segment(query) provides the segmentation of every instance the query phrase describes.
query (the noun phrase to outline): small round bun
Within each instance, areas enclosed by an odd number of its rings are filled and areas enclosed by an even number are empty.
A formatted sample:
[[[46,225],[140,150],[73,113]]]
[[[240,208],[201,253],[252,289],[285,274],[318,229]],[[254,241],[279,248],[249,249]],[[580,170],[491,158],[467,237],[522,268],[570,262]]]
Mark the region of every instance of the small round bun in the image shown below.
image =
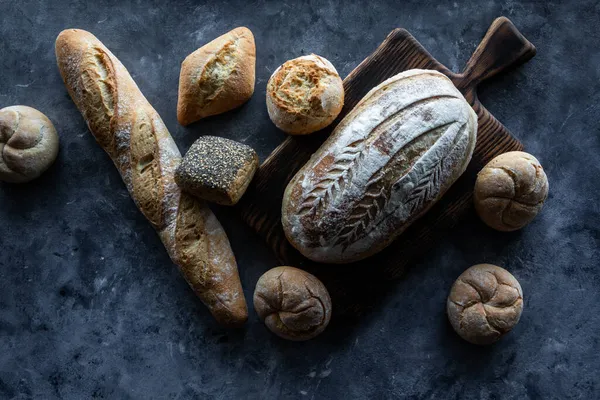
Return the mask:
[[[490,264],[479,264],[471,267],[460,275],[453,285],[447,300],[447,313],[451,324],[456,332],[464,339],[474,344],[485,345],[493,343],[512,330],[519,320],[523,309],[523,296],[521,286],[514,276],[504,269]]]
[[[481,219],[489,226],[500,231],[512,231],[520,229],[532,221],[542,208],[548,194],[549,184],[545,173],[537,158],[525,152],[514,151],[499,155],[487,164],[479,173],[475,184],[474,197],[475,208]]]
[[[321,333],[326,327],[330,321],[332,306],[329,294],[322,282],[312,275],[302,270],[287,266],[282,266],[271,269],[261,276],[257,283],[253,299],[255,309],[261,319],[272,332],[285,339],[296,341],[302,341],[310,339]]]
[[[0,109],[0,181],[20,183],[31,181],[43,173],[54,161],[58,153],[58,147],[59,141],[57,133],[52,123],[45,115],[34,108],[19,105]]]
[[[326,59],[315,54],[311,54],[288,61],[278,68],[269,79],[267,86],[267,108],[270,118],[278,128],[289,134],[296,135],[308,134],[324,128],[333,122],[340,112],[344,103],[344,91],[342,81],[334,66]]]

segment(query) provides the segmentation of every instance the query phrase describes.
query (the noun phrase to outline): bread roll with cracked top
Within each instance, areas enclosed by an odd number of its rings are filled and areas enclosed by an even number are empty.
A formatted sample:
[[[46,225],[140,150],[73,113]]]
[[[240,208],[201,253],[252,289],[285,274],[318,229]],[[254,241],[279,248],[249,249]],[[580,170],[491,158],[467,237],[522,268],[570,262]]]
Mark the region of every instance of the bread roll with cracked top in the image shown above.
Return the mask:
[[[263,274],[258,281],[254,294],[254,306],[260,318],[273,333],[285,339],[297,341],[303,341],[313,338],[321,333],[327,326],[331,318],[332,306],[329,294],[322,282],[310,273],[293,267],[281,266],[272,269]]]
[[[499,231],[514,231],[522,228],[534,219],[541,210],[548,195],[549,187],[547,176],[538,160],[533,156],[525,152],[515,151],[502,154],[496,157],[491,161],[478,173],[474,193],[474,202],[476,210],[481,219],[489,226]]]
[[[447,314],[453,328],[462,338],[472,343],[482,345],[494,343],[513,329],[519,320],[523,309],[523,294],[521,286],[514,276],[501,267],[489,264],[478,264],[469,268],[459,276],[453,285],[447,300]]]
[[[159,115],[147,101],[121,62],[92,34],[83,30],[69,29],[60,33],[56,41],[56,54],[59,70],[71,97],[82,114],[96,140],[111,158],[121,175],[126,186],[136,205],[156,230],[173,262],[178,265],[188,283],[220,323],[233,326],[243,324],[247,318],[247,308],[238,274],[236,262],[227,237],[219,222],[206,204],[180,191],[174,180],[174,172],[181,159],[180,152]]]
[[[334,66],[326,59],[314,54],[287,61],[273,73],[268,82],[266,101],[269,117],[278,128],[289,134],[298,135],[308,134],[324,128],[333,122],[340,112],[344,103],[344,92],[342,80]]]
[[[282,222],[286,237],[303,255],[314,261],[328,263],[346,263],[360,260],[378,252],[388,245],[414,221],[422,215],[440,198],[465,170],[471,158],[476,141],[477,119],[475,112],[446,76],[436,71],[424,70],[410,70],[390,78],[371,90],[339,124],[327,140],[293,178],[285,190],[282,207]]]
[[[206,117],[226,112],[240,106],[250,99],[254,91],[255,81],[255,64],[256,54],[254,37],[251,31],[245,27],[238,27],[215,39],[187,56],[182,64],[179,83],[179,93],[177,109],[177,117],[180,124],[187,125]]]
[[[57,157],[59,146],[59,138],[54,126],[50,120],[42,112],[27,106],[18,105],[0,109],[0,181],[19,183],[31,181],[39,176],[50,167]]]

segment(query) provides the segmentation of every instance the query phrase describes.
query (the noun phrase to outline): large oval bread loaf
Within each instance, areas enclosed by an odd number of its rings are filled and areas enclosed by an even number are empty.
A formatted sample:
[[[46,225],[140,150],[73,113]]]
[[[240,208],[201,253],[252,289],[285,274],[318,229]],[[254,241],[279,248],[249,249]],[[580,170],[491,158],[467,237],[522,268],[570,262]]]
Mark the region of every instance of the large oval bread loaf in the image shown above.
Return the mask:
[[[292,245],[308,258],[318,262],[343,263],[358,261],[383,249],[436,202],[464,171],[471,158],[476,141],[477,119],[475,112],[449,79],[439,72],[427,70],[410,70],[392,77],[371,90],[341,122],[327,140],[290,182],[285,191],[282,207],[282,222],[286,236]]]
[[[181,160],[180,152],[159,115],[145,98],[121,62],[92,34],[83,30],[69,29],[60,33],[56,41],[56,58],[61,75],[71,97],[82,114],[96,140],[112,159],[136,205],[157,231],[173,262],[177,264],[188,283],[220,323],[227,325],[239,325],[247,321],[247,308],[242,289],[235,259],[225,232],[217,219],[206,204],[179,190],[174,179],[174,173]]]

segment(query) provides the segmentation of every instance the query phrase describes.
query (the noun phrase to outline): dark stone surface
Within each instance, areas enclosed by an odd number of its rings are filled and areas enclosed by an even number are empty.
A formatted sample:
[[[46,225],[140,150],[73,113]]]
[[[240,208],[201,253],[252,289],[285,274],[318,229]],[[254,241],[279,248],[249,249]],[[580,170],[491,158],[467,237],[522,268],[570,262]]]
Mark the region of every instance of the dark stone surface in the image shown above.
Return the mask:
[[[599,6],[597,1],[547,2],[486,1],[446,2],[426,1],[343,3],[237,1],[231,3],[71,1],[0,1],[0,107],[23,103],[43,111],[55,124],[61,138],[59,159],[40,179],[24,185],[0,184],[0,398],[200,398],[204,399],[247,398],[537,398],[596,398],[600,390],[599,321],[600,134],[598,121],[600,93]],[[331,60],[344,77],[396,27],[405,27],[444,64],[459,71],[495,17],[508,16],[538,49],[538,55],[523,67],[486,84],[479,93],[483,103],[542,161],[550,180],[550,197],[541,215],[520,233],[500,234],[485,227],[473,214],[411,269],[374,311],[357,320],[335,320],[320,338],[304,343],[288,343],[267,332],[250,305],[250,320],[244,329],[233,331],[220,328],[190,290],[169,259],[156,234],[134,206],[115,168],[94,140],[64,88],[56,67],[53,46],[55,37],[63,28],[76,27],[92,31],[118,56],[165,121],[183,152],[202,133],[237,139],[255,147],[262,159],[285,137],[269,122],[263,97],[270,72],[286,60],[312,51]],[[243,24],[255,33],[257,48],[257,83],[255,96],[241,109],[183,128],[175,122],[179,64],[187,54],[220,34]],[[525,297],[524,315],[515,330],[495,346],[482,348],[467,344],[453,332],[445,316],[445,298],[454,279],[469,266],[482,261],[506,267],[521,282]],[[248,301],[260,274],[276,264],[268,249],[228,209],[217,210],[235,251]]]

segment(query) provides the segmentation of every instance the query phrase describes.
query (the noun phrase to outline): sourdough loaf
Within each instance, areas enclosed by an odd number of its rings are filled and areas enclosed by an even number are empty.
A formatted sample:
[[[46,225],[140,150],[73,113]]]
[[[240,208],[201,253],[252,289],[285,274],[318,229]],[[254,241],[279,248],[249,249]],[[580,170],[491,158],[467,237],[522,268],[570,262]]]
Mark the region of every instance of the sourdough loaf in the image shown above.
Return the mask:
[[[464,171],[471,158],[476,139],[477,119],[475,112],[448,78],[439,72],[427,70],[410,70],[392,77],[371,90],[340,123],[328,139],[294,177],[286,188],[282,206],[282,223],[287,238],[303,255],[317,262],[342,263],[357,261],[384,249],[411,223],[429,209]]]
[[[161,118],[144,97],[124,66],[94,35],[82,30],[71,29],[61,32],[56,41],[56,53],[59,70],[70,95],[85,119],[92,133],[100,145],[109,155],[118,169],[136,205],[157,231],[171,258],[179,267],[187,282],[206,305],[217,320],[225,325],[239,325],[247,320],[247,307],[243,294],[235,260],[227,236],[215,216],[205,204],[180,191],[174,180],[174,172],[181,159],[179,151]]]

